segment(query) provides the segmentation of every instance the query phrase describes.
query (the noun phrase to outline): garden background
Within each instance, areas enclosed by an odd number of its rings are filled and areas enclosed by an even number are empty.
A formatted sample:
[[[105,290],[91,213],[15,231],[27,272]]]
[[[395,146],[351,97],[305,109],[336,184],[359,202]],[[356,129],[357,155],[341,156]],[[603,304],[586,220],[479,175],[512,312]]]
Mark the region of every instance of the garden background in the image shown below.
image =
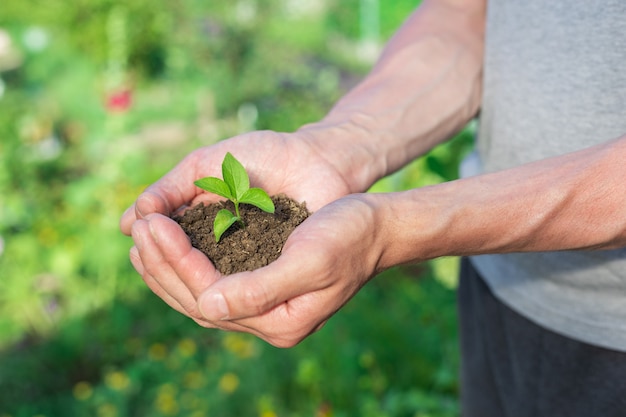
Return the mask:
[[[0,417],[114,416],[363,416],[458,416],[458,361],[455,299],[457,259],[450,258],[389,270],[373,280],[320,331],[292,349],[277,349],[251,336],[203,329],[165,305],[146,288],[127,260],[131,241],[118,231],[118,217],[140,192],[193,149],[254,128],[289,131],[318,118],[370,68],[381,46],[415,7],[418,0],[239,0],[233,1],[171,0],[3,0],[0,6]],[[402,190],[456,178],[458,161],[471,144],[470,126],[456,138],[374,186],[375,191]]]

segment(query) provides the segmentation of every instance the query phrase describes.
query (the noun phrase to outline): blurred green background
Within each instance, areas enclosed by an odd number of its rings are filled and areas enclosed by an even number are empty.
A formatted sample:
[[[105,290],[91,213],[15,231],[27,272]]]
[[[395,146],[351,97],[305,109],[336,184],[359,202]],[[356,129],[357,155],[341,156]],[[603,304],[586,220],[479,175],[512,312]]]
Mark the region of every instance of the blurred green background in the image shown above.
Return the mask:
[[[0,416],[260,416],[458,416],[458,360],[454,292],[458,259],[450,258],[389,270],[371,282],[319,332],[292,349],[278,350],[253,337],[202,329],[164,304],[146,288],[127,260],[131,241],[117,230],[119,216],[145,186],[156,180],[193,149],[251,129],[293,130],[324,115],[330,105],[365,74],[385,41],[417,5],[418,0],[318,0],[239,0],[233,1],[171,0],[3,0],[0,9]],[[458,137],[374,186],[375,191],[401,190],[456,178],[458,160],[471,144],[470,127]]]

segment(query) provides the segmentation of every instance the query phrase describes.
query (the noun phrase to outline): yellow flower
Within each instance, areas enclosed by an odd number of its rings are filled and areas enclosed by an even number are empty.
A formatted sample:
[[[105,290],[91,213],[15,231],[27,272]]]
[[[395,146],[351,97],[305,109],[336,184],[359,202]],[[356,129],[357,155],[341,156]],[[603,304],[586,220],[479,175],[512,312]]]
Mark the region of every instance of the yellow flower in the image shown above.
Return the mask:
[[[265,411],[260,414],[260,417],[277,417],[277,415],[274,411],[268,410],[270,411]]]
[[[256,354],[256,348],[255,341],[250,335],[235,333],[227,333],[224,337],[222,342],[224,347],[238,357],[244,359],[252,357]]]
[[[58,233],[53,227],[49,226],[45,226],[38,230],[37,236],[39,240],[43,245],[47,246],[51,246],[58,241]]]
[[[127,375],[120,371],[115,371],[108,373],[105,377],[105,382],[108,387],[112,389],[117,391],[121,391],[125,389],[130,385],[130,381]]]
[[[160,361],[164,359],[166,357],[167,353],[167,349],[165,345],[160,343],[156,343],[152,345],[151,345],[149,349],[148,354],[151,359],[156,361]]]
[[[374,353],[370,351],[364,351],[359,357],[359,364],[364,368],[369,368],[373,366],[376,360]]]
[[[205,381],[204,377],[202,372],[198,371],[193,371],[185,373],[183,381],[184,381],[184,386],[189,389],[196,389],[200,388],[204,385]]]
[[[225,374],[220,378],[219,383],[219,389],[223,392],[229,394],[233,393],[238,387],[240,381],[237,375],[231,372]]]
[[[115,417],[119,414],[118,413],[117,407],[113,404],[109,403],[105,403],[98,407],[98,417]]]
[[[192,339],[188,338],[187,338],[180,340],[177,347],[182,356],[186,357],[190,357],[194,355],[197,351],[197,347],[195,342]]]
[[[163,384],[159,389],[156,400],[156,407],[162,414],[169,415],[174,415],[178,414],[179,410],[179,406],[176,397],[177,391],[175,387],[171,384]]]
[[[176,395],[178,391],[175,385],[171,383],[164,383],[166,384],[162,384],[159,388],[159,394],[161,394]]]
[[[83,401],[89,399],[93,393],[93,388],[88,382],[82,381],[74,385],[73,390],[73,394],[76,399]]]

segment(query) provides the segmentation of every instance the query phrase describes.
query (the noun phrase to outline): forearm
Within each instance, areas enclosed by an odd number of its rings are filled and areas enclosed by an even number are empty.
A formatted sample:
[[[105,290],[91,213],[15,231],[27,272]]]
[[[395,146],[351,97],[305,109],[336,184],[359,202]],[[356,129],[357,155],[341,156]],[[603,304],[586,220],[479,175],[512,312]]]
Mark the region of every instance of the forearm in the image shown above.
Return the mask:
[[[589,249],[610,249],[626,245],[626,186],[624,182],[626,175],[626,136],[615,141],[574,153],[540,161],[504,171],[469,178],[406,192],[375,196],[380,207],[379,228],[385,230],[381,244],[381,269],[398,264],[450,255],[472,255],[492,253]]]
[[[426,1],[405,23],[387,45],[375,67],[365,79],[338,102],[323,120],[302,129],[319,149],[338,164],[347,168],[346,176],[354,191],[364,191],[376,180],[393,172],[461,129],[476,113],[479,107],[484,19],[484,6],[482,1],[465,1],[458,7],[444,1]]]

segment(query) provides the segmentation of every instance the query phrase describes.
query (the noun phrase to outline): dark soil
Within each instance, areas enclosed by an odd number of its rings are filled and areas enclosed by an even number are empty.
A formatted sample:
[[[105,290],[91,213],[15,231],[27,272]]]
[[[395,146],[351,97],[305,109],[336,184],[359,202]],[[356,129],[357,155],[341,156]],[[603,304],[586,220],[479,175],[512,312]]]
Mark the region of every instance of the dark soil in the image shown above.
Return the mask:
[[[305,203],[299,203],[284,195],[272,196],[275,207],[275,212],[270,214],[248,204],[241,204],[239,208],[245,227],[236,223],[225,232],[217,244],[213,231],[213,223],[218,210],[225,208],[234,213],[234,204],[229,201],[220,202],[208,205],[200,204],[185,211],[183,215],[173,217],[189,237],[193,246],[203,252],[213,263],[220,272],[227,275],[238,272],[253,270],[267,265],[279,257],[285,242],[292,231],[309,216]]]

